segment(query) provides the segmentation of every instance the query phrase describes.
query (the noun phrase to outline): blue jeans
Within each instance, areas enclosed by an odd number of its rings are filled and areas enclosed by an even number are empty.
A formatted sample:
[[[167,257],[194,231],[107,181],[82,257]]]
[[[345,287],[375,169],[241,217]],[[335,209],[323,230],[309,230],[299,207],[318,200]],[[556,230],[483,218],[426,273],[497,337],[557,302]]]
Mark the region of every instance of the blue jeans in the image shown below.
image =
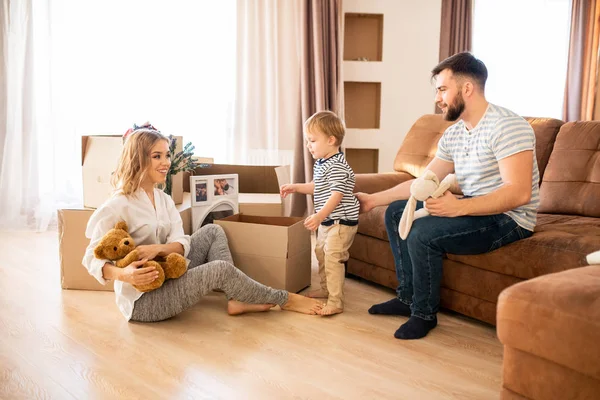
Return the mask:
[[[414,221],[407,239],[403,240],[399,237],[398,225],[407,202],[405,199],[390,204],[386,212],[385,221],[388,237],[395,262],[395,266],[398,282],[397,295],[399,300],[411,307],[411,314],[426,320],[433,320],[439,308],[443,255],[447,253],[459,255],[470,255],[486,253],[518,240],[531,236],[532,232],[521,227],[510,217],[504,214],[485,216],[467,216],[454,218],[427,216]],[[417,210],[423,207],[422,202],[417,202]]]

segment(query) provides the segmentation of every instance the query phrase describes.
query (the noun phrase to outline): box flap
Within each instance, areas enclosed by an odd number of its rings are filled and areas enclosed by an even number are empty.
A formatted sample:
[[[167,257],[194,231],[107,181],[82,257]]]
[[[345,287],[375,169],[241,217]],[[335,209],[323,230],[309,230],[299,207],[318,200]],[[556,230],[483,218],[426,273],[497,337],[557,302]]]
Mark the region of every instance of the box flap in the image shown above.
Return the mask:
[[[88,146],[88,142],[89,138],[100,137],[117,138],[121,138],[122,141],[122,136],[120,135],[84,135],[81,137],[82,141],[82,154],[81,158],[82,166],[84,161]]]
[[[279,186],[280,187],[285,184],[291,183],[291,169],[290,165],[283,166],[277,167],[276,166],[275,170]],[[282,216],[291,216],[291,208],[292,196],[288,196],[281,200],[283,205]]]
[[[247,215],[239,213],[219,220],[222,221],[232,221],[252,224],[265,225],[269,225],[287,227],[291,226],[305,219],[301,217],[295,217],[259,216]]]
[[[82,167],[84,199],[84,206],[87,207],[97,208],[113,194],[113,188],[110,182],[111,177],[116,169],[123,146],[122,138],[119,136],[90,136],[88,137],[82,137],[82,144],[85,140],[86,146],[82,151],[83,161]]]

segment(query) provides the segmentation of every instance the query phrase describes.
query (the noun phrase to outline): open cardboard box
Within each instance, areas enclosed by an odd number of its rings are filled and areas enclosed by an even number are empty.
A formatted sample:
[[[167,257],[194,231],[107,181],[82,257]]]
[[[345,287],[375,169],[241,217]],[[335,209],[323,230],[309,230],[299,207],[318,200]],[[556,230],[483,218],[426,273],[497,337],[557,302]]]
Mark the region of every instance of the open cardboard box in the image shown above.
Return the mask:
[[[102,285],[93,277],[92,277],[81,263],[90,240],[85,237],[85,232],[88,221],[95,210],[88,208],[80,209],[62,209],[58,210],[59,253],[60,260],[61,274],[61,288],[66,289],[101,290],[113,291],[113,284],[111,281],[106,285]],[[177,207],[183,222],[184,231],[187,235],[191,233],[191,200],[190,193],[185,193],[183,197],[183,202]]]
[[[217,174],[238,174],[239,184],[239,193],[238,200],[240,213],[246,215],[269,216],[290,216],[291,212],[291,196],[281,199],[279,190],[280,186],[291,182],[290,170],[290,166],[260,166],[215,164],[205,163],[195,170],[194,174],[199,176]],[[184,181],[184,191],[189,192],[189,176],[187,172]]]
[[[297,292],[311,285],[311,247],[310,232],[304,227],[303,218],[291,217],[272,217],[238,214],[215,221],[215,224],[221,225],[227,236],[235,266],[255,280],[268,286],[279,289],[284,289],[290,292]]]

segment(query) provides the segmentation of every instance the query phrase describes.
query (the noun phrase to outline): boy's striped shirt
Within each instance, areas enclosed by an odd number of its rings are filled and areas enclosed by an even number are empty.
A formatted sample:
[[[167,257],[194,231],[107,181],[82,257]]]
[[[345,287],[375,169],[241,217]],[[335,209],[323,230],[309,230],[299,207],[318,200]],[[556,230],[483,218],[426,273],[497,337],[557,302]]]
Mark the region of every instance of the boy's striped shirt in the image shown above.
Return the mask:
[[[340,192],[343,194],[342,200],[334,210],[324,221],[335,220],[357,221],[359,214],[359,203],[357,198],[353,194],[355,182],[355,176],[353,171],[346,161],[343,153],[340,152],[326,159],[320,159],[315,162],[313,173],[314,175],[314,203],[316,212],[322,209],[333,191]]]

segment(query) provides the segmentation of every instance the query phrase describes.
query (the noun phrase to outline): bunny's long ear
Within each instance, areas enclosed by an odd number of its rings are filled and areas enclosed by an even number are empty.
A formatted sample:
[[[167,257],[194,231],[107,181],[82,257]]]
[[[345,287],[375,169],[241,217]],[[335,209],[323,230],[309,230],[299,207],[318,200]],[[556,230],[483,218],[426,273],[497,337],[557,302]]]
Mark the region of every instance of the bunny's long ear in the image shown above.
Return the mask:
[[[406,239],[409,233],[414,219],[414,215],[416,207],[416,200],[412,195],[408,201],[404,209],[399,225],[398,230],[399,228],[399,234],[402,240]]]

